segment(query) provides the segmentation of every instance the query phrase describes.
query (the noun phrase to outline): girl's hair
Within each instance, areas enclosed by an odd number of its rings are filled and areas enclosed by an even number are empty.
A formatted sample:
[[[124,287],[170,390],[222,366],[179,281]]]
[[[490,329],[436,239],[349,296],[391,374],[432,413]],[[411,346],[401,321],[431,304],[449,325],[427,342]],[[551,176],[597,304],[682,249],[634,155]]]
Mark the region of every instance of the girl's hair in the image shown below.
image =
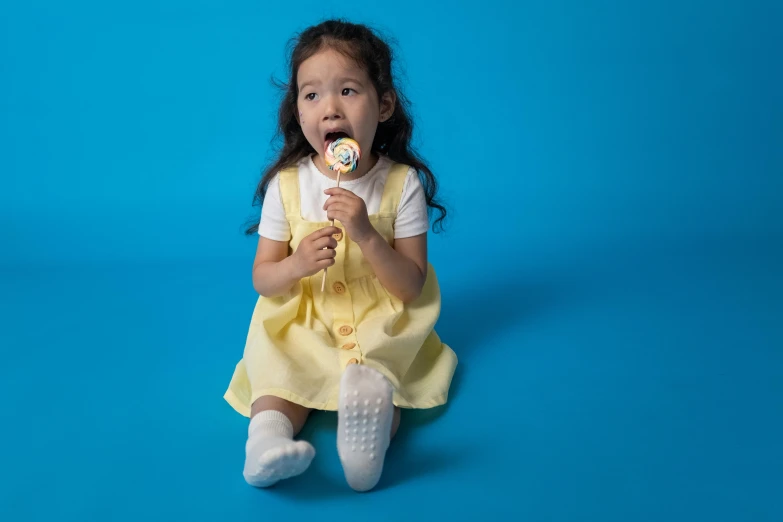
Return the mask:
[[[293,49],[289,56],[289,83],[272,82],[284,92],[278,112],[278,121],[274,141],[282,136],[283,144],[274,163],[265,170],[255,192],[253,202],[254,206],[261,206],[270,182],[279,170],[292,165],[315,151],[306,139],[296,119],[298,91],[297,74],[301,64],[316,53],[327,48],[334,49],[352,60],[365,69],[380,99],[383,94],[391,91],[396,94],[397,102],[392,116],[384,122],[379,123],[372,146],[373,152],[387,155],[394,162],[406,164],[416,169],[423,185],[427,204],[430,210],[437,209],[440,215],[433,224],[433,230],[442,229],[446,213],[444,206],[436,199],[437,181],[426,163],[412,148],[413,121],[409,115],[409,102],[393,78],[392,71],[393,54],[388,44],[375,35],[368,27],[339,20],[329,20],[307,29],[289,42]],[[246,230],[247,236],[257,233],[259,222],[255,219]]]

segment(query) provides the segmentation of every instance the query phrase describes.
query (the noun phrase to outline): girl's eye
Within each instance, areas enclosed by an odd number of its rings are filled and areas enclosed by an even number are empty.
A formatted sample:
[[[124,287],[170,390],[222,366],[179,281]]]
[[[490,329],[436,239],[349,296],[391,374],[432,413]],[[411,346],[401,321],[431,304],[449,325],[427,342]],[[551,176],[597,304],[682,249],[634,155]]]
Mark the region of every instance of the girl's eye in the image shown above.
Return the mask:
[[[356,92],[354,89],[349,88],[345,88],[342,90],[342,94],[343,96],[347,96],[349,95],[351,91]]]
[[[306,100],[311,101],[313,100],[316,95],[315,93],[308,93],[305,97]]]

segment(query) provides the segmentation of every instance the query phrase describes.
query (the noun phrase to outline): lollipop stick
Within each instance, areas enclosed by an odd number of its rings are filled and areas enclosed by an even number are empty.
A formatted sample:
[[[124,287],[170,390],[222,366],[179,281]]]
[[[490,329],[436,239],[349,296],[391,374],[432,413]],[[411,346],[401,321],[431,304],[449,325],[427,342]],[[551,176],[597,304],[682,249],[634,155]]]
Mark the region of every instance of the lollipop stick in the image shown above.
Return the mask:
[[[324,275],[322,280],[322,284],[321,291],[323,292],[325,289],[325,285],[328,267],[327,266],[324,270]],[[339,189],[340,181],[340,177],[341,173],[338,169],[337,178],[337,186]],[[331,221],[331,226],[334,227],[335,220],[333,218]]]

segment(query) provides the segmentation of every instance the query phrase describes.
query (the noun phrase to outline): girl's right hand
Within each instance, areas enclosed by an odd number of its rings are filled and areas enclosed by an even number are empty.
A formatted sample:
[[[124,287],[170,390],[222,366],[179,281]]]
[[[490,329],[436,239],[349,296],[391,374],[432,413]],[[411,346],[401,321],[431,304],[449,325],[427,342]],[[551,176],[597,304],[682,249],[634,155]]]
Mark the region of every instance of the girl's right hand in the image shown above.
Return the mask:
[[[325,227],[309,235],[302,240],[292,256],[293,265],[296,276],[299,279],[313,275],[335,263],[337,241],[332,235],[342,231],[336,227]]]

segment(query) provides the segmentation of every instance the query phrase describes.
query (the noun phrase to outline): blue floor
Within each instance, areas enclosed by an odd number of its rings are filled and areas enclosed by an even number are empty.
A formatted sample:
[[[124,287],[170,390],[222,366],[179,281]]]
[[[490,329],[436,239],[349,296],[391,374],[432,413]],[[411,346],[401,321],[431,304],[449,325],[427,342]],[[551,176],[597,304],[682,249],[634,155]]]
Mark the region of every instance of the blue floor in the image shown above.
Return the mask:
[[[3,267],[0,282],[3,357],[0,373],[0,394],[3,398],[1,520],[290,520],[308,516],[315,520],[589,520],[613,521],[708,520],[779,521],[783,516],[783,254],[761,249],[628,250],[619,249],[520,261],[510,279],[501,281],[482,259],[459,264],[439,262],[444,305],[438,331],[461,358],[448,407],[406,414],[378,489],[368,494],[352,493],[342,477],[335,446],[335,414],[315,413],[301,435],[315,444],[317,455],[312,468],[304,475],[264,491],[245,485],[241,473],[247,421],[228,407],[221,397],[242,348],[254,298],[246,259],[207,263]]]
[[[783,10],[781,1],[543,2],[449,2],[341,3],[305,0],[269,8],[269,2],[181,1],[119,3],[38,1],[3,3],[0,14],[0,521],[454,522],[487,520],[522,522],[782,522],[783,516],[783,71],[781,65]],[[273,162],[278,93],[269,79],[285,81],[288,38],[330,16],[348,16],[391,37],[399,76],[415,118],[414,144],[438,177],[439,196],[450,210],[446,235],[431,235],[428,255],[440,278],[444,308],[436,330],[460,357],[448,405],[433,411],[405,412],[377,490],[357,495],[345,484],[336,451],[336,414],[314,413],[301,435],[315,444],[317,456],[308,473],[268,490],[253,489],[241,477],[248,422],[221,398],[242,352],[255,299],[250,276],[256,241],[241,236],[261,170]]]

